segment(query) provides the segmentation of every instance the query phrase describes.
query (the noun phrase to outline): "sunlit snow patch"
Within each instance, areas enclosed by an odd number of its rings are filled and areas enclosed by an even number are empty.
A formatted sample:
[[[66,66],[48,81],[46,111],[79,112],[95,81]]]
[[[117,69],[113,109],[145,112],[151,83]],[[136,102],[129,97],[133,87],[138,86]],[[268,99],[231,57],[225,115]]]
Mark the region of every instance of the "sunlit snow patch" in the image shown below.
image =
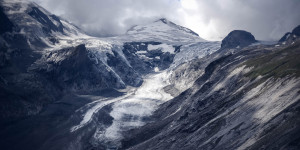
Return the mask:
[[[154,50],[160,50],[165,53],[168,52],[172,54],[174,54],[174,52],[175,48],[171,45],[165,44],[153,45],[149,44],[148,47],[148,49],[149,51]]]

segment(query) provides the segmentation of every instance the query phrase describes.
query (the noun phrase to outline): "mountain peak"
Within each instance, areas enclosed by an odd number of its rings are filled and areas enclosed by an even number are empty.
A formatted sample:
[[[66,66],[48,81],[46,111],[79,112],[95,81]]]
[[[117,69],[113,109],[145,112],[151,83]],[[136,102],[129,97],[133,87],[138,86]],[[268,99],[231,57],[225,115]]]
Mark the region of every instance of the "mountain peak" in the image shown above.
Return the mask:
[[[292,32],[288,32],[277,42],[281,43],[285,43],[285,44],[294,42],[295,40],[299,38],[300,34],[300,25],[299,25],[293,29]]]
[[[196,36],[200,36],[198,34],[190,29],[187,28],[176,24],[174,22],[167,20],[169,19],[163,18],[161,18],[156,21],[154,22],[161,22],[170,26],[174,28],[176,28],[180,30],[182,30],[191,34],[195,35]]]
[[[230,32],[222,41],[221,47],[222,49],[227,48],[233,48],[240,47],[244,47],[256,42],[256,40],[254,36],[249,32],[242,30],[234,30]]]
[[[139,40],[146,41],[157,41],[164,40],[167,42],[178,43],[185,43],[199,41],[197,42],[205,41],[205,40],[199,37],[199,35],[190,29],[187,28],[176,24],[169,20],[165,18],[161,18],[149,24],[145,25],[136,25],[129,29],[126,34],[128,36],[132,36],[129,38],[135,38]]]
[[[293,29],[292,32],[294,34],[297,36],[300,36],[300,25],[299,25]]]
[[[161,18],[155,21],[156,22],[161,22],[167,24],[170,22],[170,21],[165,18]]]

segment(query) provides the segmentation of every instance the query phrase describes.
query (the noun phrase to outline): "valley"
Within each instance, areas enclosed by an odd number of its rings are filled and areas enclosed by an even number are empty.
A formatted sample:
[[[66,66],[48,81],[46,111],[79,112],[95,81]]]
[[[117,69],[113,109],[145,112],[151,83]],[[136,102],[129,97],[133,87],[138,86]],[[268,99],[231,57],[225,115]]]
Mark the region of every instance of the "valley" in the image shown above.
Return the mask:
[[[92,37],[73,24],[49,12],[37,4],[29,1],[13,0],[2,0],[0,4],[0,20],[6,24],[1,25],[0,42],[0,149],[75,150],[88,150],[97,149],[101,150],[124,149],[137,150],[146,149],[171,150],[210,149],[296,149],[300,148],[300,120],[299,116],[300,100],[299,60],[300,52],[300,25],[287,33],[278,41],[259,41],[249,32],[242,30],[231,31],[222,41],[206,41],[192,30],[174,23],[165,18],[157,19],[148,24],[134,26],[122,35],[106,37]]]

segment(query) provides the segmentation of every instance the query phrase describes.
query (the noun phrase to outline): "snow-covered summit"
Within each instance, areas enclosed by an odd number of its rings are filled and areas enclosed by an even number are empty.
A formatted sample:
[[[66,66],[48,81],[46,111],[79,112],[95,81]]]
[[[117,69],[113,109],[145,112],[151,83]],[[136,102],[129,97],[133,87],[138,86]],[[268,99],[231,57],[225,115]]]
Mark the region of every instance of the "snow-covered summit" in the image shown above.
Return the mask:
[[[187,27],[180,26],[170,21],[165,18],[162,18],[156,21],[157,22],[162,22],[170,26],[186,32],[189,33],[190,33],[198,37],[199,37],[199,35],[190,29],[186,28]]]
[[[134,26],[128,30],[126,34],[118,37],[118,39],[121,39],[135,41],[160,41],[164,43],[175,44],[182,44],[198,42],[204,42],[205,40],[201,38],[198,34],[193,31],[189,29],[176,24],[164,18],[155,21],[149,24],[145,25],[138,25]]]
[[[24,37],[25,41],[27,41],[28,45],[33,46],[37,46],[39,42],[40,44],[49,46],[54,44],[58,42],[58,38],[63,36],[68,37],[81,36],[85,35],[79,28],[65,20],[59,17],[52,14],[37,4],[36,3],[24,0],[1,0],[0,5],[1,11],[13,26],[13,32],[7,33],[7,37],[11,37],[12,40],[16,36],[20,36]]]

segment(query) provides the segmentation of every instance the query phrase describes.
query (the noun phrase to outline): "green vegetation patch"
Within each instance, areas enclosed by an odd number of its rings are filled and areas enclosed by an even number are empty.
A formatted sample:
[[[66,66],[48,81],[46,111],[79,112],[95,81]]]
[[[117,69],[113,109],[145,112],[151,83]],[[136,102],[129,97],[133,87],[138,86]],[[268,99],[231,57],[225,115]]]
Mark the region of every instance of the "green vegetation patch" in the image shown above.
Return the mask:
[[[260,75],[266,77],[282,78],[288,75],[292,75],[298,77],[300,76],[300,41],[294,43],[294,44],[290,46],[262,56],[257,58],[251,59],[245,62],[246,67],[253,67],[253,68],[250,72],[246,74],[246,76],[252,79],[254,79]]]

